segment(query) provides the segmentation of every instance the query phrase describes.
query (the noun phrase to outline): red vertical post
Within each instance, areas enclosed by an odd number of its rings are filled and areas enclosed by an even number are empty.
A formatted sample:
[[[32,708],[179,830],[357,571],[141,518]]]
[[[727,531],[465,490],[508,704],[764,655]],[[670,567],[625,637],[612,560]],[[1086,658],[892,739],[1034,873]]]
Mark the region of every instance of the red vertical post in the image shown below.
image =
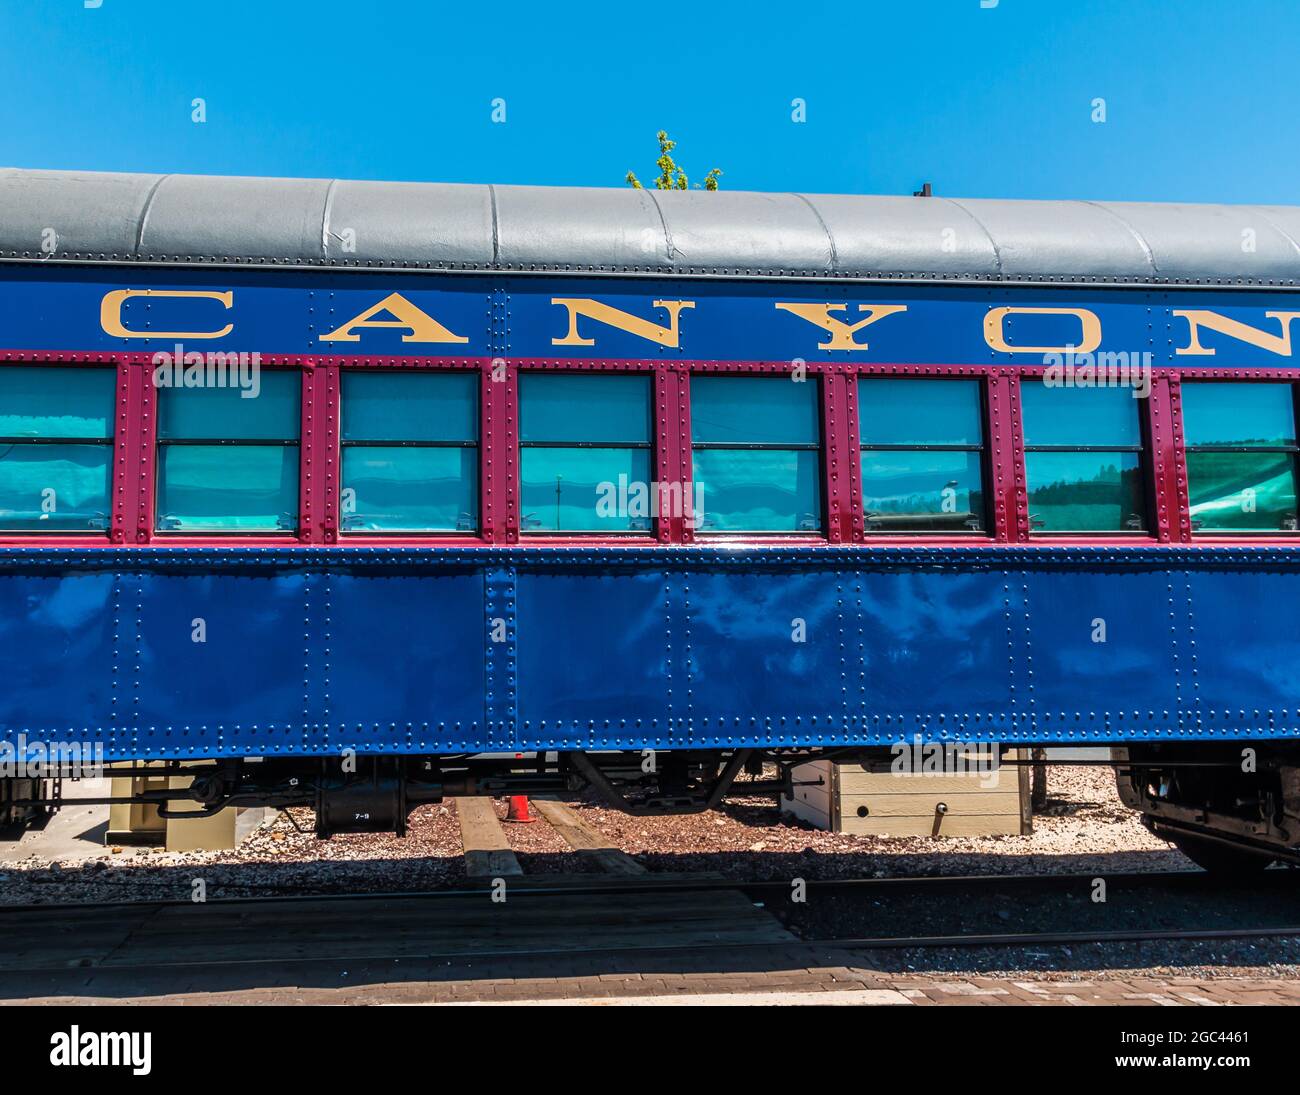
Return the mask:
[[[332,544],[337,542],[340,524],[341,434],[341,379],[339,366],[332,364],[318,370],[318,406],[323,397],[324,428],[318,431],[317,444],[318,461],[317,474],[324,470],[324,494],[320,528],[322,542]]]
[[[497,504],[495,488],[495,471],[496,449],[494,442],[495,403],[494,382],[494,363],[498,358],[480,365],[479,447],[480,451],[479,469],[480,479],[480,535],[486,543],[496,542]],[[504,369],[504,358],[500,367]]]
[[[496,430],[498,446],[498,472],[501,477],[498,499],[504,498],[504,508],[500,515],[504,517],[503,531],[505,543],[518,543],[520,533],[519,460],[519,418],[518,369],[507,367],[505,381],[499,384],[502,413],[497,416]]]
[[[303,543],[320,544],[337,542],[339,515],[338,494],[339,370],[337,366],[305,362],[302,367],[303,415],[302,425],[299,541]]]
[[[135,450],[134,475],[137,501],[135,509],[135,542],[147,544],[151,540],[154,522],[156,478],[157,417],[158,395],[148,363],[142,361],[135,369],[135,401],[133,415],[136,427],[133,445]]]
[[[316,434],[321,425],[317,407],[315,384],[315,370],[312,362],[302,362],[299,366],[301,401],[300,407],[299,478],[299,496],[297,537],[300,543],[306,544],[314,542],[314,528],[317,517],[318,493],[315,477],[316,463]]]
[[[691,375],[689,366],[674,366],[678,389],[677,410],[677,434],[676,447],[684,510],[692,516],[690,522],[683,519],[680,523],[680,543],[693,543],[695,539],[695,526],[703,515],[695,510],[695,503],[699,496],[693,477],[693,464],[691,444],[690,407],[690,383]],[[707,498],[703,503],[707,508]]]
[[[503,357],[495,357],[481,367],[481,443],[482,536],[485,542],[499,544],[516,543],[519,537],[518,486],[518,423],[517,368]]]
[[[843,539],[861,542],[865,536],[865,505],[863,494],[859,394],[860,384],[856,369],[843,374],[845,389],[844,413],[842,431],[848,442],[848,451],[850,455],[847,466],[847,529]]]
[[[1177,441],[1169,377],[1155,374],[1152,378],[1150,395],[1145,401],[1147,434],[1150,440],[1150,459],[1153,475],[1155,511],[1155,526],[1153,531],[1158,541],[1164,543],[1177,542],[1185,539],[1185,511],[1179,487]]]
[[[678,374],[673,366],[660,362],[655,365],[653,378],[655,458],[653,476],[660,488],[655,494],[655,505],[659,506],[675,497],[684,497],[685,486],[680,469],[680,441],[677,423],[680,396]],[[679,542],[681,536],[682,512],[656,512],[655,533],[657,541],[661,543]],[[674,494],[674,484],[680,493]]]
[[[1010,414],[1011,452],[1013,472],[1012,486],[1014,493],[1014,511],[1018,542],[1026,543],[1030,540],[1031,528],[1028,510],[1026,462],[1021,394],[1021,378],[1017,375],[1008,376],[1008,386]]]
[[[853,379],[838,368],[831,368],[822,374],[822,413],[825,458],[824,481],[827,515],[826,531],[829,542],[837,544],[855,539],[855,477],[853,469],[856,462],[856,386]],[[859,533],[861,526],[860,520],[856,522]],[[850,416],[854,424],[850,431]]]
[[[116,400],[115,407],[113,491],[108,537],[113,544],[124,544],[137,526],[140,501],[137,474],[139,432],[136,424],[139,420],[138,375],[145,371],[132,366],[127,360],[118,360],[116,364]]]
[[[1193,534],[1190,516],[1190,504],[1181,397],[1181,375],[1175,372],[1167,375],[1168,404],[1169,414],[1168,420],[1172,454],[1171,470],[1172,480],[1171,514],[1177,513],[1177,535],[1172,538],[1180,542],[1191,542]]]
[[[1019,377],[1010,372],[994,372],[987,377],[987,396],[989,419],[989,448],[994,504],[994,539],[1002,543],[1022,543],[1028,540],[1027,497],[1025,483],[1023,443],[1020,420]]]

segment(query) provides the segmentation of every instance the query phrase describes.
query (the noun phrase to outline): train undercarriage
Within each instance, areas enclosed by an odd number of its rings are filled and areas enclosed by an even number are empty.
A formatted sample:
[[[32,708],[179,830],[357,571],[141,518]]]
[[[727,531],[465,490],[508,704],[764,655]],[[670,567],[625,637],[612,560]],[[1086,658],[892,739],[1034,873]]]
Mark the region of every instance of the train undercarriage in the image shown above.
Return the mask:
[[[339,832],[404,832],[410,812],[422,804],[440,802],[446,797],[566,794],[591,788],[617,808],[633,814],[695,813],[717,807],[743,771],[749,776],[743,791],[748,795],[790,793],[793,766],[820,754],[813,751],[772,752],[743,749],[728,752],[698,751],[591,753],[576,751],[513,755],[355,756],[320,758],[253,758],[113,764],[102,773],[117,778],[148,779],[156,785],[161,777],[181,777],[165,788],[93,798],[78,796],[79,803],[152,805],[163,818],[195,819],[235,807],[312,807],[318,834],[323,837]],[[0,828],[18,825],[38,810],[56,805],[41,792],[45,780],[0,780]],[[777,778],[762,778],[773,759],[777,766]]]
[[[1232,875],[1262,870],[1277,860],[1300,864],[1300,748],[1293,742],[1248,744],[1238,743],[1148,744],[1114,749],[1119,794],[1125,804],[1141,812],[1143,823],[1155,834],[1171,841],[1193,861],[1208,870]]]
[[[785,750],[743,749],[587,753],[576,751],[513,755],[364,756],[317,758],[239,758],[215,761],[172,761],[111,766],[104,775],[136,777],[182,776],[168,787],[78,802],[153,804],[163,817],[201,818],[231,807],[309,807],[314,811],[318,836],[350,832],[403,832],[414,808],[452,796],[561,795],[592,790],[616,808],[637,815],[687,814],[716,808],[730,795],[790,795],[800,780],[797,768],[810,760],[827,759],[889,771],[892,750],[838,748]],[[1143,824],[1209,871],[1238,874],[1261,870],[1276,861],[1300,863],[1300,743],[1161,743],[1097,750],[1097,758],[1083,763],[1114,765],[1121,801],[1141,813]],[[0,779],[0,829],[40,823],[60,802],[58,779]],[[1002,757],[994,763],[1031,764],[1029,749],[1016,758]],[[1078,764],[1078,756],[1046,763]]]

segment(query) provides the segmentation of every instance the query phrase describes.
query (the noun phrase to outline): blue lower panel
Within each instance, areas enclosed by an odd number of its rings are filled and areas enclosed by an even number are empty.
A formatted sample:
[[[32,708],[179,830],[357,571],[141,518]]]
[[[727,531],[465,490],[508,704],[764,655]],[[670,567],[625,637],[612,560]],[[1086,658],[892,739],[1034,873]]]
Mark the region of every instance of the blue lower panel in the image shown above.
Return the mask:
[[[309,693],[306,668],[312,656],[306,621],[309,575],[301,570],[268,573],[144,573],[131,577],[137,584],[138,634],[122,634],[118,652],[125,667],[138,666],[134,673],[123,673],[123,687],[131,685],[138,747],[141,755],[280,754],[311,751],[314,740],[314,699]]]
[[[679,697],[674,691],[673,662],[676,650],[684,650],[688,641],[680,621],[676,630],[670,611],[671,593],[667,574],[652,569],[635,571],[598,571],[580,574],[523,571],[516,577],[518,698],[518,747],[559,747],[576,741],[597,749],[630,739],[666,741],[674,712],[686,710],[687,684],[681,680]]]
[[[1024,583],[1000,572],[974,572],[957,569],[899,571],[879,568],[852,576],[850,592],[856,608],[847,656],[849,675],[856,675],[851,724],[854,734],[881,735],[895,739],[905,735],[973,740],[1011,734],[1032,722],[1032,681],[1026,640]]]
[[[489,628],[484,612],[484,576],[479,572],[450,570],[389,575],[376,571],[325,575],[320,581],[328,582],[327,631],[317,642],[327,657],[325,695],[318,698],[321,722],[327,725],[333,743],[366,741],[368,749],[393,752],[474,751],[484,748],[485,636]]]
[[[735,569],[679,575],[686,622],[678,662],[685,667],[686,704],[680,706],[682,743],[711,745],[733,740],[765,743],[823,734],[843,742],[850,710],[849,694],[856,672],[850,673],[848,630],[852,615],[843,575],[834,571],[781,572],[764,569]]]
[[[1297,574],[1270,568],[1244,571],[1212,569],[1190,573],[1185,582],[1190,602],[1196,606],[1195,629],[1187,633],[1185,644],[1190,664],[1190,696],[1194,719],[1188,726],[1199,736],[1248,735],[1272,736],[1293,732],[1300,723],[1300,613],[1297,608]]]
[[[1299,737],[1300,550],[1030,549],[346,549],[0,550],[0,737],[104,743],[109,758],[367,752],[462,753],[500,750],[888,744],[902,739],[1102,742]]]
[[[1029,571],[1018,576],[1026,591],[1026,654],[1034,725],[1039,732],[1069,739],[1120,737],[1184,729],[1191,724],[1194,681],[1190,627],[1192,617],[1183,574],[1148,570],[1065,570]]]
[[[0,739],[11,739],[23,731],[30,737],[61,733],[76,733],[77,739],[108,744],[119,739],[113,728],[127,724],[129,714],[130,673],[120,673],[115,653],[121,601],[118,576],[108,571],[63,573],[49,570],[41,572],[0,573]]]

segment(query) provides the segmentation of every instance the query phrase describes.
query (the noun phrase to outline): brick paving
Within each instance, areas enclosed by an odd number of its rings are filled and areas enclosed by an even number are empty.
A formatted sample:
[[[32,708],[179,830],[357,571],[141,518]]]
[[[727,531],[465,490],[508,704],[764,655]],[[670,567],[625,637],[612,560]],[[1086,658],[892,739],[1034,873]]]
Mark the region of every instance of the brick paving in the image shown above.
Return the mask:
[[[1224,1006],[1262,1004],[1300,1004],[1300,982],[1273,980],[1167,980],[1152,978],[1085,981],[1008,981],[979,977],[965,979],[897,978],[849,968],[809,968],[742,977],[704,973],[645,978],[627,977],[617,982],[583,978],[537,981],[522,978],[512,983],[483,986],[471,982],[425,986],[423,991],[404,994],[405,1002],[444,1002],[587,1001],[606,1003],[648,995],[691,999],[690,1003],[729,1002],[782,1003],[782,997],[797,997],[799,1003],[849,1003],[921,1006]],[[376,986],[365,994],[384,993],[383,986]]]

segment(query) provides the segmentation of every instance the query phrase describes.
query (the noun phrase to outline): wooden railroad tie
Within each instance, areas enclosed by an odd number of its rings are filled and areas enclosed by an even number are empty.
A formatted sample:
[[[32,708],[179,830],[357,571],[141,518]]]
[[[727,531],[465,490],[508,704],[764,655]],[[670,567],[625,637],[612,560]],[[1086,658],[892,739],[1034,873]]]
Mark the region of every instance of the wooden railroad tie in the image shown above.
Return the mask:
[[[638,876],[648,874],[647,869],[623,851],[611,846],[608,838],[592,827],[567,805],[559,802],[536,799],[531,805],[543,816],[578,855],[593,862],[605,873],[627,876]]]
[[[467,875],[471,878],[486,878],[522,876],[524,872],[509,844],[496,813],[492,799],[484,797],[457,797],[455,802],[460,825]]]

